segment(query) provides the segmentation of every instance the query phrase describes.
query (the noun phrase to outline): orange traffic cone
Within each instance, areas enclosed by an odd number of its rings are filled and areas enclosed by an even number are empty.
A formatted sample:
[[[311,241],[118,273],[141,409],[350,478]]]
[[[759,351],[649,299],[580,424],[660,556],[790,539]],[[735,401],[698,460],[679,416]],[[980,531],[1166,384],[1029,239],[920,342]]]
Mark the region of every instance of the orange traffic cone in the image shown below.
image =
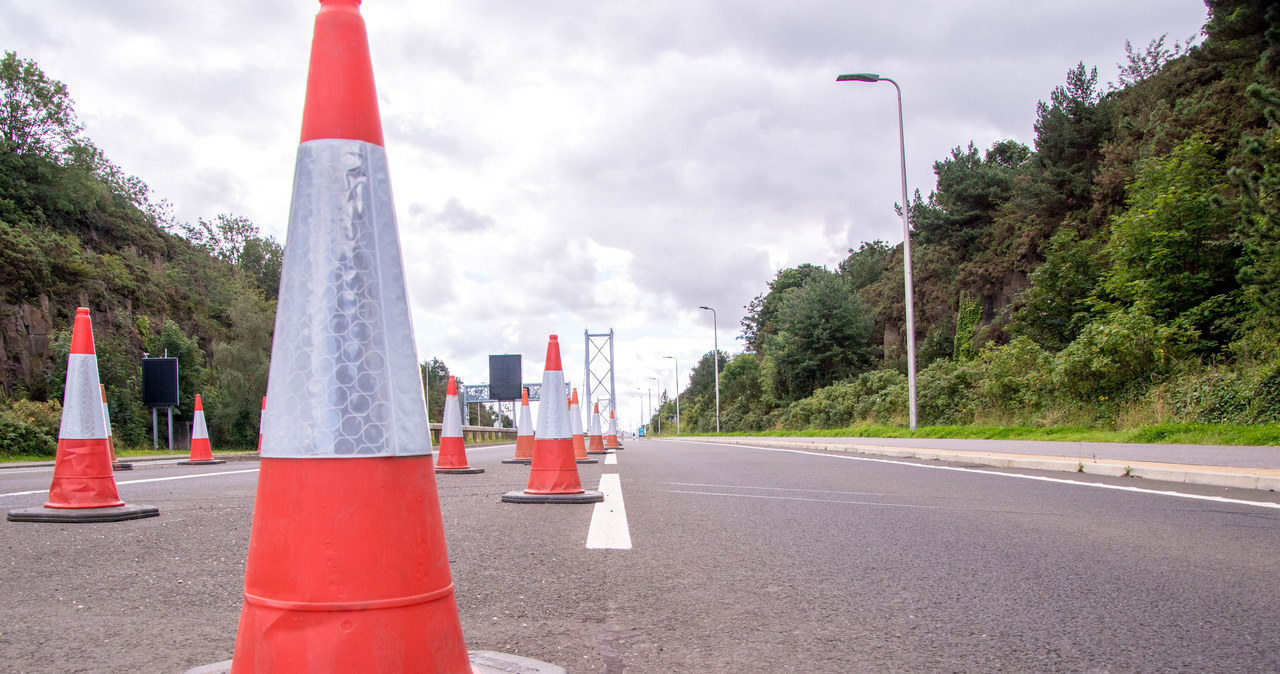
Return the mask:
[[[262,446],[262,425],[265,418],[266,396],[262,396],[262,401],[260,414],[259,437],[257,452],[260,454]]]
[[[501,498],[502,502],[521,503],[591,503],[603,501],[603,492],[587,491],[582,488],[573,449],[567,402],[559,394],[565,387],[557,335],[550,335],[541,390],[547,393],[540,402],[539,419],[536,434],[536,443],[526,490],[505,493]]]
[[[181,465],[208,465],[225,463],[225,460],[214,459],[212,453],[200,394],[196,394],[194,405],[194,414],[190,453],[189,459],[184,461],[177,461]]]
[[[589,445],[587,450],[588,454],[604,454],[606,451],[601,433],[600,422],[599,406],[598,402],[594,404],[594,411],[589,422],[590,426],[589,431]]]
[[[459,404],[455,376],[449,375],[440,439],[439,458],[435,469],[437,473],[466,474],[484,473],[484,468],[473,468],[468,465],[461,422],[461,412]]]
[[[108,406],[105,391],[105,385],[99,384],[101,396],[102,407],[106,430],[107,440],[111,463],[113,470],[117,471],[134,469],[132,464],[118,461],[115,454],[114,449],[113,435]]]
[[[506,464],[530,464],[533,457],[535,445],[535,432],[532,421],[529,403],[529,392],[527,388],[522,388],[522,399],[517,428],[517,438],[514,458],[502,461]]]
[[[622,449],[618,436],[617,423],[614,411],[611,409],[609,413],[609,428],[608,433],[605,437],[604,442],[604,448],[607,450],[613,449],[614,450]]]
[[[578,396],[576,387],[574,387],[569,402],[569,415],[574,452],[577,463],[598,463],[598,459],[592,459],[587,454],[582,425]]]
[[[447,555],[422,383],[418,368],[401,251],[364,22],[356,0],[323,0],[316,21],[281,279],[268,382],[271,414],[265,416],[260,467],[245,576],[244,598],[230,672],[472,672],[461,629]]]
[[[76,311],[71,340],[54,472],[47,502],[41,507],[10,510],[6,519],[14,521],[59,522],[98,522],[134,519],[159,515],[158,509],[152,506],[128,505],[119,498],[112,470],[96,357],[88,308],[80,307]]]

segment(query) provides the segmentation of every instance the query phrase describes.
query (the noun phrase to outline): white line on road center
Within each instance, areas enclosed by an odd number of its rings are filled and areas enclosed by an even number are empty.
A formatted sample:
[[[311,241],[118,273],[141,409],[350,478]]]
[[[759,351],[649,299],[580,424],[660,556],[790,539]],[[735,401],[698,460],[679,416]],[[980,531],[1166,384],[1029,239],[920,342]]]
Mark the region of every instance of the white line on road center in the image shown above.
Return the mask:
[[[703,444],[723,447],[744,448],[765,451],[781,452],[848,460],[882,463],[931,469],[973,473],[1105,489],[1168,496],[1196,500],[1280,509],[1280,503],[1262,502],[1213,496],[1108,484],[1047,477],[973,468],[915,463],[900,460],[875,458],[805,451],[801,450],[706,442],[691,442],[691,444]]]
[[[605,456],[604,465],[616,465],[618,462],[616,453],[611,453]]]
[[[619,476],[615,473],[601,474],[599,489],[605,496],[604,501],[595,504],[586,543],[587,549],[631,549],[632,545],[627,522]]]
[[[258,467],[253,469],[204,473],[185,475],[143,479],[122,481],[116,481],[116,485],[123,485],[145,483],[206,477],[247,473],[258,472]],[[0,498],[4,497],[30,495],[35,494],[48,493],[48,489],[40,490],[0,494]]]

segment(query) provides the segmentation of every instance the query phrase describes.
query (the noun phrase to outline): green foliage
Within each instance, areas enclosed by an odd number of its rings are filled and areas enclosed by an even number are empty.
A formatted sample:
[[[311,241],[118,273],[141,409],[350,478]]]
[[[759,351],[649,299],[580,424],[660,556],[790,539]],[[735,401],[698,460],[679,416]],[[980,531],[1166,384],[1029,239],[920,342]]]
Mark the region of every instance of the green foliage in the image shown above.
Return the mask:
[[[1087,404],[1131,395],[1171,373],[1179,347],[1179,336],[1174,328],[1157,322],[1153,317],[1136,308],[1114,311],[1104,319],[1088,324],[1079,337],[1058,354],[1053,383],[1055,387],[1076,402]]]
[[[806,396],[818,388],[855,374],[870,365],[870,351],[866,345],[873,321],[862,309],[857,297],[850,294],[844,281],[834,274],[823,270],[804,285],[791,290],[781,297],[776,310],[776,333],[768,335],[761,350],[774,361],[776,379],[774,384],[777,397],[787,400],[796,400]]]
[[[1176,147],[1170,155],[1146,162],[1129,191],[1130,209],[1114,220],[1105,253],[1112,263],[1102,277],[1102,288],[1116,298],[1138,306],[1158,320],[1168,321],[1219,295],[1235,290],[1235,263],[1240,251],[1231,238],[1235,219],[1222,205],[1224,169],[1213,154],[1217,149],[1202,136],[1194,135]]]
[[[36,458],[55,456],[61,415],[61,406],[57,401],[48,403],[17,399],[13,399],[0,404],[0,458],[9,457]]]
[[[428,418],[430,423],[441,423],[450,372],[448,366],[436,357],[431,360],[422,362],[420,368],[427,400]]]
[[[1101,244],[1093,239],[1081,241],[1075,231],[1063,228],[1048,241],[1045,261],[1030,274],[1030,287],[1019,297],[1020,307],[1013,315],[1011,328],[1014,333],[1028,337],[1046,349],[1060,350],[1073,341],[1092,317],[1090,300],[1094,295],[1101,269],[1099,259]]]
[[[1097,86],[1097,68],[1087,69],[1082,63],[1067,73],[1067,82],[1053,91],[1048,102],[1041,101],[1037,107],[1035,163],[1043,172],[1043,179],[1058,198],[1045,205],[1051,217],[1088,206],[1091,198],[1092,182],[1101,160],[1103,144],[1110,135],[1112,121],[1109,109],[1103,100]]]
[[[975,340],[982,315],[981,302],[976,298],[961,296],[958,303],[955,339],[953,351],[953,357],[960,362],[966,362],[973,359],[977,353]]]
[[[794,268],[789,268],[777,272],[774,280],[768,283],[769,291],[762,295],[757,295],[747,307],[749,313],[742,319],[743,337],[748,350],[759,353],[766,337],[777,332],[774,320],[781,304],[787,294],[802,287],[814,278],[828,276],[832,273],[823,267],[806,263]]]
[[[47,77],[34,61],[18,58],[15,52],[6,51],[0,62],[0,153],[56,155],[75,142],[83,127],[76,120],[72,101],[65,84]]]

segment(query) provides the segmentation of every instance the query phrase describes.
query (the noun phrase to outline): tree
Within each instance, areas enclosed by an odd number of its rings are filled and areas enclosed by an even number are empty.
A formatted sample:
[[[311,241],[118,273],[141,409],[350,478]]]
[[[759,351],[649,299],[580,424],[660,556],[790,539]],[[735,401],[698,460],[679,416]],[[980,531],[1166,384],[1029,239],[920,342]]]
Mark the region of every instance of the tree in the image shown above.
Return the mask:
[[[1092,182],[1102,156],[1102,147],[1111,132],[1111,118],[1097,88],[1097,68],[1087,69],[1082,62],[1067,73],[1066,85],[1055,88],[1048,102],[1040,101],[1037,107],[1037,120],[1034,125],[1036,136],[1036,165],[1042,172],[1042,178],[1054,191],[1059,199],[1046,205],[1052,221],[1070,211],[1087,208],[1090,204]]]
[[[1171,47],[1165,47],[1165,41],[1169,37],[1167,33],[1151,41],[1143,52],[1136,51],[1129,40],[1125,39],[1126,64],[1117,63],[1118,73],[1118,83],[1109,87],[1114,91],[1131,87],[1157,73],[1170,61],[1188,53],[1195,36],[1189,37],[1183,42],[1174,41]]]
[[[1053,351],[1059,351],[1077,338],[1084,327],[1091,319],[1091,302],[1101,271],[1100,257],[1102,245],[1095,238],[1081,241],[1075,231],[1063,228],[1056,233],[1047,244],[1045,261],[1030,274],[1030,287],[1019,296],[1011,322],[1012,331],[1016,334],[1026,336],[1043,348]]]
[[[196,224],[184,223],[179,227],[183,236],[215,257],[235,265],[239,260],[248,242],[258,237],[259,231],[257,226],[245,217],[223,213],[217,215],[212,222],[199,217]]]
[[[776,363],[776,384],[779,397],[785,400],[796,400],[808,395],[818,388],[855,374],[868,366],[871,360],[871,352],[866,343],[872,327],[872,318],[863,311],[857,298],[849,292],[846,283],[833,273],[824,270],[825,274],[782,296],[777,311],[777,331],[766,339],[763,352]]]
[[[773,320],[782,299],[788,292],[801,287],[814,277],[831,274],[823,267],[805,263],[793,268],[780,270],[768,284],[769,289],[767,293],[755,297],[747,307],[748,312],[741,322],[743,329],[742,337],[748,350],[758,353],[766,336],[775,332]]]
[[[75,144],[83,127],[77,121],[67,87],[61,82],[47,77],[34,61],[18,58],[15,52],[7,51],[0,61],[0,151],[13,152],[20,155],[34,154],[52,158],[59,157],[66,148]]]
[[[254,237],[246,240],[238,257],[236,265],[261,292],[269,300],[277,300],[283,260],[283,248],[273,237],[259,238]]]
[[[442,361],[437,358],[433,358],[429,361],[424,361],[420,366],[427,402],[429,421],[433,423],[442,423],[448,380],[450,372],[448,366]]]
[[[1129,190],[1129,209],[1113,220],[1110,239],[1104,251],[1111,263],[1102,280],[1102,287],[1115,298],[1133,304],[1160,321],[1168,322],[1220,295],[1225,295],[1237,289],[1236,266],[1240,251],[1232,235],[1236,219],[1222,203],[1224,169],[1213,153],[1218,149],[1197,133],[1176,147],[1168,156],[1146,161]],[[1203,332],[1212,329],[1211,325],[1196,321]]]

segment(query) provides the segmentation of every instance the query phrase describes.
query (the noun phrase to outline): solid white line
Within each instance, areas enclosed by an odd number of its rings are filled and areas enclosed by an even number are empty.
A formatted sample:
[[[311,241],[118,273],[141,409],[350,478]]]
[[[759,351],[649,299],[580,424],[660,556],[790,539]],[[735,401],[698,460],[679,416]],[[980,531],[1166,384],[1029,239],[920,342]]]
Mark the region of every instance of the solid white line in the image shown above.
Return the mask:
[[[696,483],[667,482],[668,485],[691,487],[709,487],[776,491],[799,492],[845,494],[871,496],[892,496],[896,494],[878,492],[856,492],[832,490],[801,489],[773,487]]]
[[[670,493],[700,495],[723,496],[746,498],[799,501],[826,503],[863,505],[874,506],[904,508],[935,509],[956,510],[956,508],[911,504],[905,504],[825,499],[749,494],[741,494],[718,492],[707,492],[687,490],[657,490],[664,493]]]
[[[616,454],[610,454],[606,455],[604,462],[605,465],[616,465],[618,462]]]
[[[228,471],[195,474],[124,481],[116,481],[116,485],[123,485],[198,478],[258,472],[258,468],[244,470]],[[44,493],[48,493],[48,489],[0,494],[0,498],[14,496],[20,496]]]
[[[962,472],[1047,482],[1069,485],[1124,491],[1213,502],[1253,506],[1272,509],[1280,509],[1280,503],[1262,502],[1143,488],[1064,479],[963,467],[912,463],[908,461],[822,453],[799,450],[704,442],[691,442],[691,444],[704,444],[725,447],[747,448],[757,450],[789,453],[838,459],[882,463],[921,468]]]
[[[251,468],[253,469],[204,473],[185,475],[122,481],[117,481],[117,485],[121,485],[145,483],[175,480],[190,479],[226,475],[242,474],[247,473],[258,472],[259,468]]]
[[[604,493],[605,500],[595,504],[586,543],[587,549],[631,549],[632,545],[627,522],[619,476],[615,473],[601,474],[599,490]]]

